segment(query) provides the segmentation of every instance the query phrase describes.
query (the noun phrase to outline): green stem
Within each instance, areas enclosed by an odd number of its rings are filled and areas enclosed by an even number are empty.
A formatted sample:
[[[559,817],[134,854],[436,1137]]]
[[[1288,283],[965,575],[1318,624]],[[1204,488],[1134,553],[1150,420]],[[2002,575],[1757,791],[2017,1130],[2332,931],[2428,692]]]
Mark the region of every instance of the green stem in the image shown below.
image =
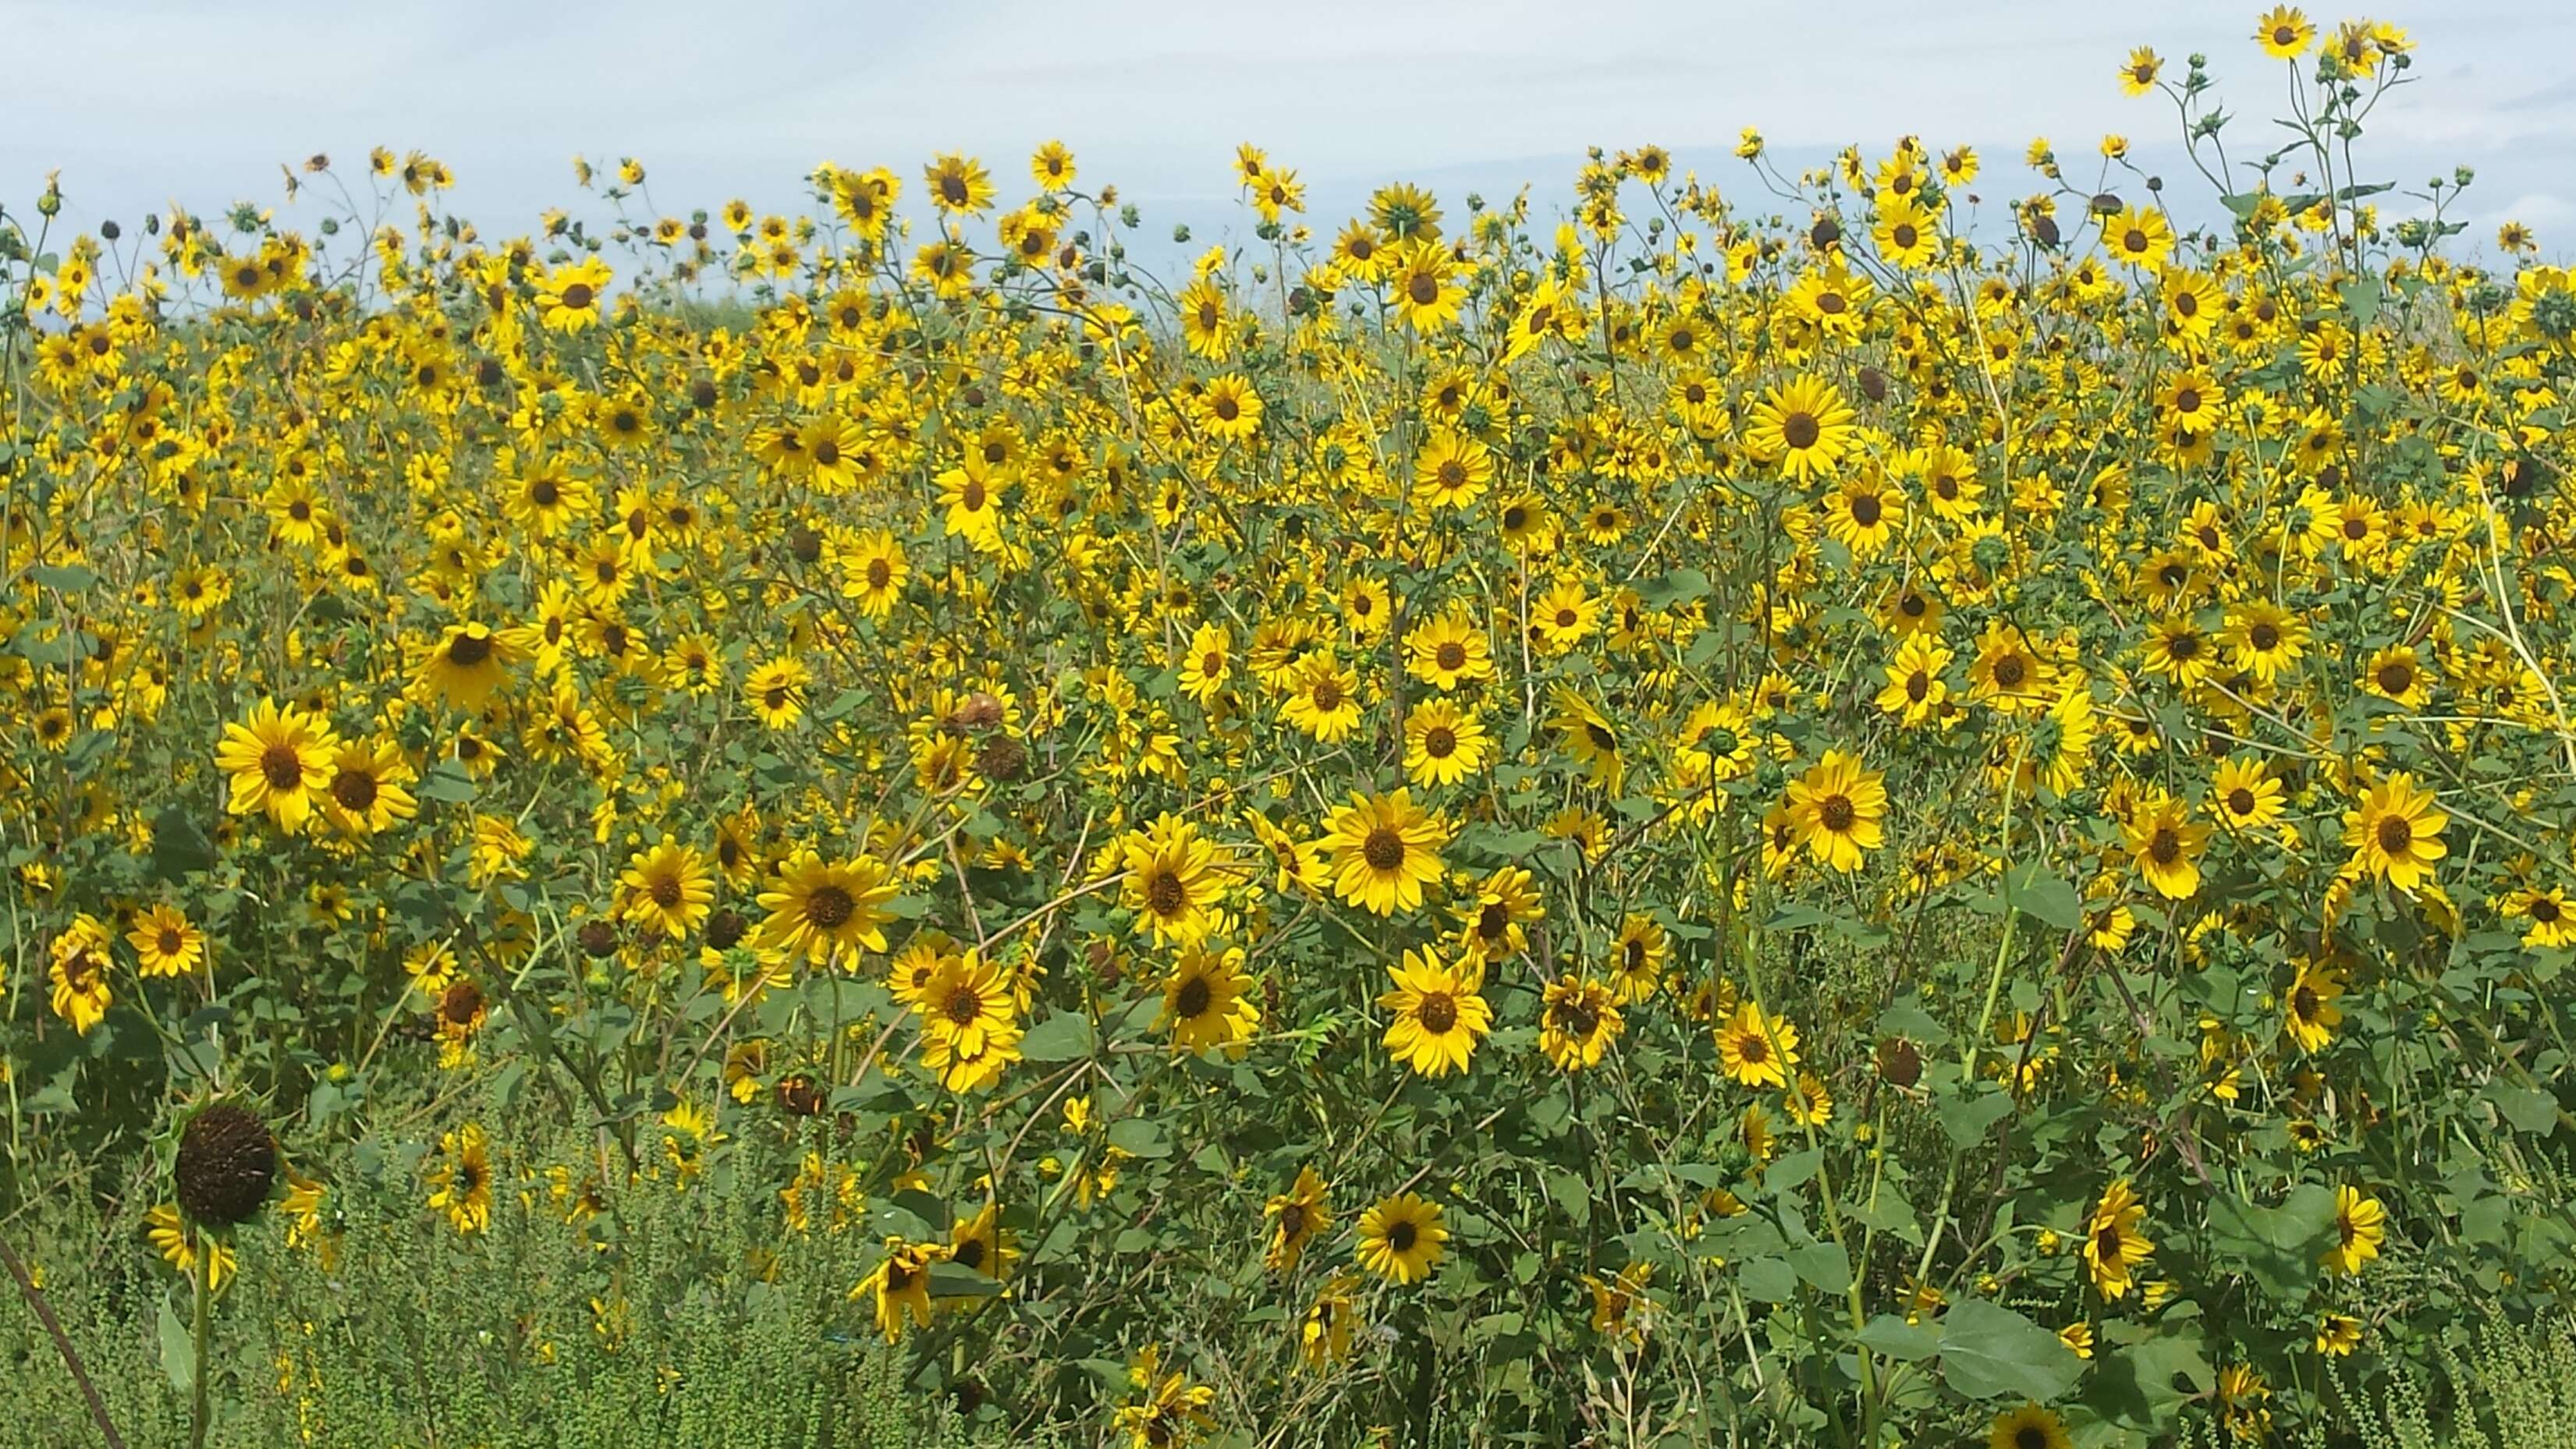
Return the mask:
[[[212,1280],[217,1246],[201,1228],[197,1235],[198,1259],[194,1275],[195,1291],[192,1318],[193,1362],[191,1377],[192,1403],[190,1449],[204,1449],[210,1421],[210,1377],[209,1346],[211,1327]]]

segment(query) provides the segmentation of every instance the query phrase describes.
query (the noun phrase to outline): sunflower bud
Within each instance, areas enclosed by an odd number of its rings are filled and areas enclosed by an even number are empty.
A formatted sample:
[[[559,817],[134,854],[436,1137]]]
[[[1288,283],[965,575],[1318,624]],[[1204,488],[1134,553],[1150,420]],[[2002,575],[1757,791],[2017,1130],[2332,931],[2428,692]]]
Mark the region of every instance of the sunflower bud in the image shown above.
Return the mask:
[[[1876,1055],[1878,1069],[1882,1078],[1899,1089],[1910,1089],[1920,1081],[1922,1066],[1920,1052],[1911,1042],[1899,1037],[1889,1037],[1879,1044]]]
[[[585,954],[595,959],[613,955],[619,948],[618,936],[614,925],[604,920],[592,920],[581,927],[577,933],[578,944]]]

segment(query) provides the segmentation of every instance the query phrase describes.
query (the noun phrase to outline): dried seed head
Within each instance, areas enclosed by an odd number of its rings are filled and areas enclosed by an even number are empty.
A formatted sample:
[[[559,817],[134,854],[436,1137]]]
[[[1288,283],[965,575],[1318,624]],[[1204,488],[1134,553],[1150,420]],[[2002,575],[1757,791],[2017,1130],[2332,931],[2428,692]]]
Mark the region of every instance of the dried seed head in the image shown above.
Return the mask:
[[[181,1209],[200,1224],[232,1226],[254,1217],[272,1192],[279,1164],[274,1140],[264,1123],[245,1107],[219,1102],[197,1111],[182,1130],[176,1161],[176,1193]]]

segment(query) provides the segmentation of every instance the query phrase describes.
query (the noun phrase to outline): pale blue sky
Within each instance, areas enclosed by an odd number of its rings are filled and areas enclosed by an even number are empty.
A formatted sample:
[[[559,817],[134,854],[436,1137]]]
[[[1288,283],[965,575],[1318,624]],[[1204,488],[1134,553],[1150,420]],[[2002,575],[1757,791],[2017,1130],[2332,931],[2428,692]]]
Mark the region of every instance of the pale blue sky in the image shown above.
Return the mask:
[[[0,0],[0,26],[17,58],[0,99],[0,196],[20,211],[55,167],[83,226],[180,201],[205,214],[238,199],[280,204],[280,165],[322,150],[354,169],[372,144],[429,150],[460,176],[452,205],[495,237],[527,230],[544,205],[576,202],[568,158],[640,156],[661,210],[678,215],[741,195],[767,210],[797,206],[802,175],[819,161],[894,167],[913,184],[934,150],[980,154],[1010,199],[1026,193],[1025,156],[1048,137],[1074,148],[1087,184],[1113,180],[1146,206],[1152,228],[1239,226],[1228,168],[1234,144],[1253,139],[1307,179],[1318,229],[1337,223],[1380,181],[1418,179],[1454,205],[1470,187],[1501,195],[1525,179],[1543,211],[1561,202],[1584,147],[1662,143],[1730,194],[1754,199],[1749,176],[1726,152],[1747,123],[1799,157],[1853,141],[1880,156],[1901,133],[1982,149],[1990,198],[2031,190],[2021,146],[2045,133],[2071,161],[2116,129],[2170,173],[2171,106],[2122,96],[2113,73],[2132,44],[2211,56],[2240,156],[2255,146],[2286,79],[2249,39],[2260,4],[2231,0],[2129,6],[2086,0],[1821,0],[1797,5],[1629,0],[1309,1],[1303,5],[1034,0],[884,4],[314,4],[296,0]],[[2484,233],[2507,214],[2535,224],[2550,254],[2576,253],[2576,0],[2437,0],[2392,18],[2415,36],[2420,80],[2382,108],[2362,169],[2411,187],[2461,161],[2481,173],[2466,214]],[[2206,188],[2173,175],[2179,200]]]

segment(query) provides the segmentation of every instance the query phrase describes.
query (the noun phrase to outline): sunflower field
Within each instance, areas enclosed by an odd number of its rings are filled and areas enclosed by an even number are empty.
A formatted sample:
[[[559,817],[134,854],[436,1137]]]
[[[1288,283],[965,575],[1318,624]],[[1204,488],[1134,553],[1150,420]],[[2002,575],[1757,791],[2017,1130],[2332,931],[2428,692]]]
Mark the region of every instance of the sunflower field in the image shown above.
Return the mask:
[[[286,202],[65,235],[60,189],[0,212],[0,644],[6,1174],[0,1185],[9,1442],[114,1442],[120,1413],[194,1443],[518,1444],[439,1422],[457,1382],[528,1405],[701,1392],[738,1311],[776,1351],[867,1362],[954,1441],[1162,1446],[2355,1443],[2451,1332],[2565,1324],[2576,1240],[2567,1075],[2576,939],[2576,523],[2567,482],[2576,285],[2521,228],[2463,238],[2465,171],[2404,191],[2370,171],[2362,119],[2412,76],[2404,32],[2264,14],[2247,64],[2288,70],[2291,115],[2261,131],[2221,110],[2208,62],[2131,53],[2116,80],[2175,127],[2189,178],[2148,176],[2121,142],[2006,161],[1907,140],[1798,173],[1747,131],[1722,193],[1658,147],[1594,153],[1560,203],[1382,188],[1358,218],[1308,220],[1299,176],[1245,144],[1239,237],[1157,277],[1145,217],[1051,142],[1014,178],[958,154],[915,168],[820,166],[808,215],[660,211],[639,162],[576,176],[594,213],[500,240],[444,209],[448,169],[420,153],[290,171]],[[358,1430],[407,1386],[325,1361],[458,1283],[492,1303],[407,1428]]]

